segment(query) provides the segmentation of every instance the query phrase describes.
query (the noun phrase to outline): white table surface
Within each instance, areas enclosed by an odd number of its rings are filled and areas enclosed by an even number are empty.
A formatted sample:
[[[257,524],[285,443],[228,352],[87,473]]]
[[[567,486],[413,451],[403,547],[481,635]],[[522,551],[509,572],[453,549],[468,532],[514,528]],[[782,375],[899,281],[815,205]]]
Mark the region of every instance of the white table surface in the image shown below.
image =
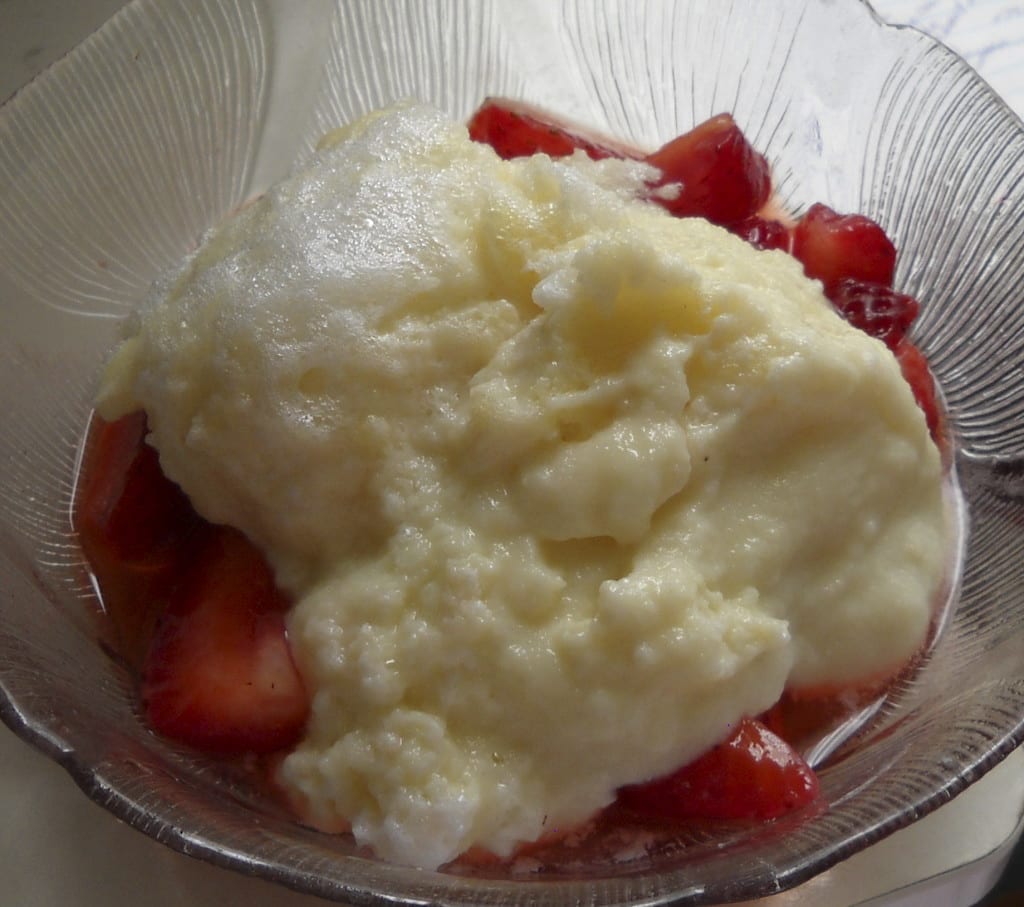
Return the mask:
[[[173,852],[118,822],[83,796],[64,773],[0,725],[0,878],[4,879],[0,902],[13,907],[207,907],[238,904],[254,907],[323,907],[325,902],[214,867]],[[905,907],[968,907],[987,889],[1009,851],[1004,839],[1024,798],[1024,753],[1019,751],[967,792],[922,821],[840,865],[797,891],[756,902],[759,907],[843,907],[895,890],[877,903]],[[1024,5],[1010,0],[876,0],[874,7],[887,21],[912,24],[940,38],[964,56],[1018,113],[1024,110]],[[0,0],[0,102],[99,26],[123,5],[123,0]],[[903,888],[917,880],[936,876],[955,862],[976,861],[956,876],[934,878],[923,887]]]

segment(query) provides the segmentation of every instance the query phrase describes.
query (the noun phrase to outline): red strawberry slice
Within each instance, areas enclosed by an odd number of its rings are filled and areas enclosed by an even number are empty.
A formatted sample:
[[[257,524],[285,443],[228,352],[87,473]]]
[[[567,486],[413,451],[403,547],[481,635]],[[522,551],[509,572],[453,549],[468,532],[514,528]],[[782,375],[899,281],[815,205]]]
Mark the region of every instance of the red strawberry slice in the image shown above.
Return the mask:
[[[73,522],[85,555],[102,592],[103,605],[121,653],[132,666],[138,667],[165,603],[167,592],[176,580],[183,548],[200,522],[183,491],[162,474],[155,450],[144,442],[147,430],[145,414],[141,411],[111,422],[94,417],[82,470]]]
[[[905,379],[911,387],[918,405],[924,413],[929,430],[934,441],[939,445],[942,433],[942,419],[934,380],[930,371],[926,357],[912,342],[905,340],[896,347],[895,353]]]
[[[706,121],[648,155],[645,160],[662,171],[662,177],[653,185],[679,189],[673,197],[657,192],[651,197],[676,216],[701,216],[719,225],[730,225],[754,215],[768,200],[771,189],[770,169],[767,161],[747,140],[730,114],[720,114]]]
[[[142,696],[148,719],[155,730],[177,741],[214,754],[268,753],[294,744],[305,726],[310,702],[289,648],[283,616],[289,603],[276,586],[268,565],[252,544],[236,530],[212,526],[201,536],[188,570],[170,600],[148,654],[143,673]]]
[[[821,203],[811,206],[794,228],[792,254],[803,264],[806,275],[821,281],[829,298],[839,282],[846,279],[892,286],[896,260],[896,248],[877,222],[858,214],[841,215]]]
[[[567,156],[579,149],[595,160],[611,157],[626,157],[625,153],[549,120],[531,108],[506,99],[488,98],[471,117],[468,124],[470,138],[478,142],[489,144],[501,158],[508,159],[542,153],[555,157]]]
[[[145,413],[140,411],[110,423],[96,417],[77,504],[75,521],[85,553],[93,563],[119,563],[127,567],[146,568],[164,562],[179,537],[189,531],[193,523],[193,511],[185,494],[162,473],[156,451],[145,442],[147,427]]]
[[[619,803],[632,811],[649,816],[674,820],[709,819],[770,820],[809,804],[820,796],[818,780],[806,762],[783,740],[754,719],[744,719],[731,737],[691,763],[671,774],[642,784],[626,786],[619,791]]]
[[[894,352],[903,340],[919,311],[919,304],[913,297],[896,291],[884,285],[843,278],[833,287],[830,298],[837,310],[848,322],[866,333],[883,341]]]

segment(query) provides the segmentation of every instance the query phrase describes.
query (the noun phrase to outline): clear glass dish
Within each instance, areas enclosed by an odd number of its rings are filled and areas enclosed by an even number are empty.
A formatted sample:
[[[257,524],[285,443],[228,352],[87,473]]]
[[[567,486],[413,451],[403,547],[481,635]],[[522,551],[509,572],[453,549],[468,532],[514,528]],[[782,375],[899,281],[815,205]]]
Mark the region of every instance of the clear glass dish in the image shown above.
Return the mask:
[[[329,898],[357,903],[480,902],[707,904],[754,898],[795,886],[935,809],[999,762],[1024,739],[1024,389],[1024,315],[1015,297],[1024,269],[1017,238],[1024,205],[1024,132],[1019,121],[956,55],[917,32],[883,26],[859,0],[778,4],[608,0],[516,3],[427,0],[136,1],[0,109],[0,292],[5,327],[0,340],[0,394],[7,420],[0,439],[0,712],[8,725],[62,764],[89,795],[121,818],[180,851]],[[821,772],[829,808],[821,814],[725,837],[683,838],[654,852],[549,877],[479,878],[390,867],[358,853],[346,836],[326,836],[298,826],[266,799],[247,773],[210,762],[153,737],[138,719],[132,679],[96,634],[94,592],[68,524],[74,472],[99,364],[117,336],[119,320],[141,299],[155,275],[183,255],[206,228],[307,157],[320,133],[367,110],[405,96],[418,96],[463,117],[487,94],[518,96],[641,146],[654,146],[714,113],[728,109],[771,160],[780,201],[795,212],[818,200],[876,217],[902,249],[897,284],[924,302],[915,338],[929,356],[946,395],[970,526],[953,609],[925,663],[867,721],[856,744]]]

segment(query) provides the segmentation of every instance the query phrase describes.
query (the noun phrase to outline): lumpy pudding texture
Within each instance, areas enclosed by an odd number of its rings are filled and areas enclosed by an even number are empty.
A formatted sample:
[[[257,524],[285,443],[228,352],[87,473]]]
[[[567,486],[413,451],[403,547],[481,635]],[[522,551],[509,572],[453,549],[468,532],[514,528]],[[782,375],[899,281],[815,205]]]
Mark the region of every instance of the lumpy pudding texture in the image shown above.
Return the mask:
[[[475,845],[506,855],[519,843],[584,820],[613,799],[617,787],[675,770],[777,700],[784,688],[851,684],[895,670],[923,644],[946,553],[940,458],[897,362],[884,345],[846,324],[790,255],[760,251],[701,219],[678,219],[637,198],[652,172],[638,161],[532,158],[503,161],[431,107],[405,104],[331,135],[310,166],[239,212],[157,287],[107,367],[99,408],[108,418],[144,407],[162,466],[205,518],[239,527],[264,551],[295,604],[288,621],[293,651],[314,697],[305,738],[283,762],[279,777],[309,820],[325,828],[346,827],[385,859],[433,868]]]

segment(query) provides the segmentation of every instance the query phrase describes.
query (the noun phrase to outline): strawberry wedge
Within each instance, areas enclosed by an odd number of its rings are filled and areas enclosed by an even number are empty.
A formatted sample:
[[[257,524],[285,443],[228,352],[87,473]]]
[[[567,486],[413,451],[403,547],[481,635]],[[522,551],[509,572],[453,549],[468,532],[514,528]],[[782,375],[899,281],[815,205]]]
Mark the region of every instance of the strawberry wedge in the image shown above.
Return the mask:
[[[145,442],[147,427],[145,414],[141,411],[112,422],[96,419],[88,453],[89,467],[84,473],[76,513],[76,524],[86,555],[92,563],[147,570],[157,569],[170,559],[179,540],[190,531],[194,519],[191,505],[183,492],[163,475],[156,451]]]
[[[142,699],[153,729],[175,740],[213,754],[269,753],[293,745],[302,733],[309,713],[309,698],[290,651],[283,618],[289,602],[276,588],[271,570],[255,547],[241,534],[230,528],[210,526],[204,533],[186,573],[169,602],[147,656],[143,672]]]
[[[795,226],[793,233],[792,254],[803,264],[806,275],[821,281],[829,298],[840,281],[847,279],[892,287],[897,254],[895,246],[879,224],[862,214],[840,214],[824,204],[818,203],[811,206]]]
[[[94,417],[73,519],[85,555],[103,593],[103,606],[117,639],[119,651],[134,668],[138,666],[166,600],[167,593],[177,582],[183,550],[201,522],[182,490],[163,475],[156,451],[146,443],[147,425],[144,413],[138,412],[110,422]]]
[[[744,719],[731,737],[676,772],[648,782],[621,788],[618,797],[619,803],[631,811],[647,816],[672,820],[712,819],[725,820],[770,820],[813,803],[820,795],[818,780],[806,762],[784,741],[761,723],[753,719]]]
[[[766,204],[771,192],[771,175],[767,160],[753,148],[731,115],[720,113],[647,155],[645,161],[663,172],[654,186],[672,190],[653,194],[652,198],[678,217],[700,216],[718,225],[727,226],[752,217]]]

